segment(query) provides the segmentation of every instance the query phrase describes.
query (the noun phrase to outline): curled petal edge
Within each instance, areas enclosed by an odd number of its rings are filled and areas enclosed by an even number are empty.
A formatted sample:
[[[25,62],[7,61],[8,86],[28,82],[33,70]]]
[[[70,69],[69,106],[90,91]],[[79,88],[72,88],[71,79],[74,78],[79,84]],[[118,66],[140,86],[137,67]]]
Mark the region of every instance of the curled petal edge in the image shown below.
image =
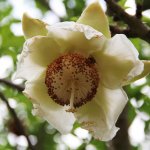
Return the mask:
[[[127,82],[123,84],[124,86],[136,81],[148,75],[149,75],[150,71],[150,61],[144,60],[142,60],[143,64],[144,64],[144,68],[142,73],[137,76],[136,76]]]

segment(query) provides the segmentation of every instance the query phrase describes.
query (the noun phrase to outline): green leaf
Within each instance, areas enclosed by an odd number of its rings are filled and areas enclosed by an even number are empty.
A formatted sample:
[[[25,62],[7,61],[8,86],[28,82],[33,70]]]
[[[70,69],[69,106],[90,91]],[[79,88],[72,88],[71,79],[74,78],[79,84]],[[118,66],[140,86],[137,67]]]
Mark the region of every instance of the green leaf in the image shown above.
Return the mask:
[[[92,144],[98,149],[96,150],[105,150],[106,149],[106,145],[105,142],[99,141],[100,140],[91,139],[93,140],[89,143]]]

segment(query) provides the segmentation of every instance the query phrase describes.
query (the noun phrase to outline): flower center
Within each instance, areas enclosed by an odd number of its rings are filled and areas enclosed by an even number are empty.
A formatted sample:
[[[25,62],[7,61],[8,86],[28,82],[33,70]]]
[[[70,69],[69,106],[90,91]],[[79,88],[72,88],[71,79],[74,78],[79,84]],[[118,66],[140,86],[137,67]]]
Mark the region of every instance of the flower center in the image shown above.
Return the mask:
[[[94,58],[92,57],[87,58],[83,56],[80,54],[72,53],[74,54],[68,54],[61,56],[52,62],[47,68],[45,80],[45,83],[48,89],[48,93],[51,98],[57,103],[64,106],[65,105],[70,105],[70,108],[71,109],[67,110],[72,112],[76,107],[79,107],[89,101],[95,96],[99,82],[99,76],[98,72],[96,68],[96,63]]]

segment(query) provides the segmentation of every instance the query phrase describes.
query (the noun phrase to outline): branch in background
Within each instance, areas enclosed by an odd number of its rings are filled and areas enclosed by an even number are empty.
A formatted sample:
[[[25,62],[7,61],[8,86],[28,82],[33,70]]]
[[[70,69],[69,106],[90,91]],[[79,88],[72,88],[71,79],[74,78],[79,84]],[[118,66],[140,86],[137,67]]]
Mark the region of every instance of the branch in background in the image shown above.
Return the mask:
[[[49,10],[51,10],[51,8],[49,4],[49,0],[34,0],[40,3],[42,5]]]
[[[2,83],[7,85],[19,91],[20,92],[22,92],[24,89],[24,87],[20,85],[17,85],[13,83],[12,82],[5,79],[0,79],[0,83]]]
[[[137,0],[136,5],[136,16],[139,20],[140,18],[141,20],[142,14],[143,7],[141,2],[140,4]]]
[[[1,100],[5,103],[10,113],[14,119],[15,122],[17,127],[21,134],[25,136],[27,140],[29,147],[30,150],[34,150],[34,149],[28,136],[26,133],[23,125],[19,119],[16,113],[12,107],[11,109],[11,107],[8,102],[8,101],[2,92],[0,92],[0,96]]]
[[[135,16],[132,16],[125,12],[124,9],[123,9],[115,2],[113,1],[115,0],[105,0],[108,6],[111,10],[112,11],[122,20],[128,25],[132,34],[135,35],[140,38],[150,43],[150,28],[141,22],[142,21]]]
[[[124,34],[129,38],[135,38],[138,36],[136,34],[132,32],[132,30],[128,28],[129,29],[121,29],[117,26],[114,26],[110,25],[111,36],[112,35],[113,37],[116,33],[119,34]]]

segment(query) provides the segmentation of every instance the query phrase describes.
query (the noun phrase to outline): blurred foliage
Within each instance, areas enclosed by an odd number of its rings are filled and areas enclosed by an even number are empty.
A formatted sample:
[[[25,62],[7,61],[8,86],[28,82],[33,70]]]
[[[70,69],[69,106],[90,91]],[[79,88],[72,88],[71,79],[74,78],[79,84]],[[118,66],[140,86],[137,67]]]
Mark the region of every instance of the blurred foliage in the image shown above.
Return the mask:
[[[39,118],[32,115],[32,105],[30,101],[21,93],[16,90],[9,87],[5,85],[0,84],[0,88],[8,99],[9,101],[13,101],[15,104],[14,108],[18,116],[23,124],[25,125],[27,133],[34,139],[35,149],[38,150],[54,150],[56,149],[61,150],[61,146],[67,150],[71,149],[61,139],[61,135],[53,128],[46,122]],[[13,17],[12,12],[14,8],[9,1],[5,0],[0,0],[0,58],[6,55],[12,58],[15,66],[16,66],[17,56],[21,51],[24,41],[25,41],[23,36],[17,36],[12,30],[12,25],[16,23],[20,23],[20,20]],[[144,113],[146,116],[150,117],[150,82],[150,77],[147,77],[145,82],[144,82],[139,85],[131,84],[133,85],[125,87],[125,89],[129,97],[128,110],[128,119],[130,125],[137,115]],[[4,105],[0,100],[0,108],[3,106],[5,111],[4,119],[1,115],[0,128],[0,150],[17,150],[15,149],[22,150],[27,149],[27,146],[22,146],[17,143],[12,143],[9,138],[13,135],[20,138],[20,134],[16,127],[14,121],[5,107],[3,105]],[[83,0],[64,0],[64,5],[66,9],[67,15],[63,18],[59,19],[66,20],[71,20],[76,21],[85,7],[87,1]],[[140,53],[140,59],[150,59],[150,48],[149,44],[137,38],[131,39],[131,40]],[[80,150],[84,150],[89,144],[94,146],[98,150],[107,150],[107,143],[99,141],[92,139],[82,139],[82,144],[76,149]],[[48,4],[48,0],[35,0],[36,7],[40,10],[43,16],[51,8]],[[145,124],[145,135],[148,135],[150,131],[150,119],[145,119],[141,117]],[[150,0],[144,0],[143,6],[144,10],[150,8]],[[7,79],[12,80],[12,75],[14,74],[16,67],[14,67],[14,70],[8,74]],[[145,17],[141,18],[150,26],[150,19]],[[124,7],[126,0],[121,0],[117,2],[123,7]],[[74,130],[78,128],[78,124],[75,124],[72,134],[78,138],[74,131]],[[115,23],[111,16],[109,19],[112,24]],[[143,89],[145,88],[149,89],[149,90],[146,94]],[[133,104],[132,99],[134,98],[137,105]],[[139,147],[133,146],[133,150],[139,149]],[[121,26],[124,27],[124,23],[120,23]]]
[[[65,0],[62,2],[64,2],[67,13],[67,17],[65,19],[67,20],[76,21],[79,16],[80,16],[82,12],[85,7],[85,0],[80,1],[82,0]]]
[[[150,1],[148,0],[143,0],[143,8],[145,10],[150,9]],[[141,1],[142,1],[142,0],[141,0]]]

